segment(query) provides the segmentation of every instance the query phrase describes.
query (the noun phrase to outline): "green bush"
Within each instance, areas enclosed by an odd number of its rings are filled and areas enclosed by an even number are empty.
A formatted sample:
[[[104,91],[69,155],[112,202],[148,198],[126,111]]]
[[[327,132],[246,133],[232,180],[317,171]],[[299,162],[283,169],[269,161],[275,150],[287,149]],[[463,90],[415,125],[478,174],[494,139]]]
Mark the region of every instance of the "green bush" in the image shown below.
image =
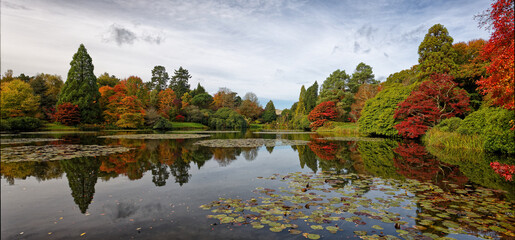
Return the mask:
[[[15,117],[17,118],[2,119],[0,122],[0,127],[2,131],[33,131],[38,129],[42,127],[42,123],[40,119],[35,118],[31,117]]]
[[[157,120],[153,127],[154,130],[171,130],[172,128],[172,123],[166,119],[162,117],[158,120]]]
[[[484,107],[466,117],[462,122],[460,127],[455,131],[462,134],[471,135],[476,134],[480,136],[484,142],[483,149],[489,152],[498,152],[511,154],[515,154],[515,131],[510,129],[511,127],[510,121],[515,120],[515,112],[501,108],[488,107]]]
[[[437,129],[444,132],[455,132],[460,126],[462,121],[460,118],[456,117],[452,117],[452,118],[445,119],[442,121],[437,125],[434,127]]]
[[[78,126],[80,131],[98,131],[104,128],[103,127],[101,124],[81,124]]]
[[[394,118],[394,114],[398,104],[403,101],[409,96],[415,85],[407,86],[403,86],[402,84],[394,83],[381,91],[373,98],[367,100],[361,113],[361,117],[358,121],[359,129],[362,134],[369,135],[377,135],[381,136],[394,137],[398,136],[398,131],[394,127],[397,123]]]
[[[221,108],[215,112],[209,120],[209,127],[213,128],[214,129],[244,129],[248,127],[247,123],[243,116],[239,114],[233,110],[229,108]]]

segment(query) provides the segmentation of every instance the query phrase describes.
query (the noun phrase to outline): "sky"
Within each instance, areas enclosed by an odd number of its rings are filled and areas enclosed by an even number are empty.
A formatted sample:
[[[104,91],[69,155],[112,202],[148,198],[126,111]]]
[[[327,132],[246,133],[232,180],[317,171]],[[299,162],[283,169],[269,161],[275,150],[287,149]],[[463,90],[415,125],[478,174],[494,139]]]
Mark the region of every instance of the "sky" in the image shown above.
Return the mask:
[[[32,76],[38,73],[59,74],[65,81],[73,55],[83,43],[93,60],[95,76],[106,72],[122,79],[133,75],[141,77],[145,81],[150,81],[152,68],[158,65],[164,66],[171,77],[180,66],[190,71],[190,84],[193,89],[199,82],[209,93],[214,94],[221,87],[229,88],[243,97],[248,92],[256,93],[263,107],[271,99],[277,109],[289,108],[298,98],[301,86],[310,87],[316,80],[319,85],[334,71],[340,69],[352,74],[359,63],[364,62],[372,67],[376,79],[383,81],[391,74],[409,68],[418,63],[418,47],[430,27],[438,23],[444,25],[456,43],[480,38],[489,39],[490,32],[480,28],[474,17],[488,9],[493,1],[489,0],[323,0],[316,1],[304,0],[160,0],[148,1],[132,0],[1,0],[1,73],[9,69],[13,70],[15,77],[21,73]]]

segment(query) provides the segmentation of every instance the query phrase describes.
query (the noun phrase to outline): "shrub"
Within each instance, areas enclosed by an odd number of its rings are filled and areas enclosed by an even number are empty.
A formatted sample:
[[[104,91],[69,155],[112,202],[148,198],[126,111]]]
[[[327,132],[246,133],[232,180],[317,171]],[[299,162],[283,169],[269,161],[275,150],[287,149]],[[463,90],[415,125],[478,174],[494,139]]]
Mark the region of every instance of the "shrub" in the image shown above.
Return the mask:
[[[55,114],[54,115],[54,119],[55,121],[63,124],[69,126],[76,125],[80,123],[80,112],[78,106],[68,102],[65,102],[57,106],[57,110]]]
[[[239,114],[233,110],[229,108],[221,108],[215,112],[209,120],[209,127],[216,129],[243,129],[248,127],[247,123],[243,116]]]
[[[452,76],[444,74],[434,74],[429,81],[424,81],[417,90],[413,91],[406,100],[398,104],[394,118],[402,121],[394,126],[404,138],[417,138],[425,133],[429,128],[434,126],[444,119],[462,115],[469,110],[469,97],[465,90],[458,88]]]
[[[10,118],[5,120],[1,120],[0,123],[0,127],[2,131],[33,131],[38,129],[41,128],[42,124],[41,120],[31,117],[17,117],[15,118]]]
[[[79,130],[82,131],[98,131],[104,128],[102,125],[98,124],[80,124],[79,126]]]
[[[121,128],[133,129],[138,128],[142,126],[144,122],[144,118],[143,114],[139,113],[125,113],[120,116],[120,119],[116,122],[116,126],[117,126]]]
[[[444,132],[455,132],[460,126],[462,121],[460,118],[456,117],[451,117],[453,118],[449,118],[442,121],[437,125],[434,127],[437,129]]]
[[[511,154],[515,154],[515,131],[511,129],[510,121],[515,120],[515,112],[501,108],[491,107],[485,107],[467,116],[462,122],[460,126],[456,131],[459,133],[469,135],[476,134],[480,136],[484,142],[483,149],[490,152],[499,152]]]
[[[318,105],[309,113],[308,118],[311,123],[310,127],[315,130],[319,127],[323,126],[324,123],[329,120],[333,120],[337,118],[338,116],[338,112],[335,108],[335,103],[331,101],[325,101],[327,102],[323,102]]]
[[[358,121],[360,132],[366,135],[376,135],[392,137],[398,136],[398,131],[393,126],[399,122],[394,119],[394,114],[398,104],[406,99],[409,95],[414,86],[404,86],[401,84],[396,84],[394,83],[378,93],[374,98],[367,100],[361,113],[361,117]]]
[[[181,115],[177,115],[175,118],[176,121],[180,122],[184,122],[185,121],[185,117]]]
[[[163,117],[160,118],[160,119],[156,121],[155,125],[153,127],[154,130],[171,130],[172,128],[172,123]]]

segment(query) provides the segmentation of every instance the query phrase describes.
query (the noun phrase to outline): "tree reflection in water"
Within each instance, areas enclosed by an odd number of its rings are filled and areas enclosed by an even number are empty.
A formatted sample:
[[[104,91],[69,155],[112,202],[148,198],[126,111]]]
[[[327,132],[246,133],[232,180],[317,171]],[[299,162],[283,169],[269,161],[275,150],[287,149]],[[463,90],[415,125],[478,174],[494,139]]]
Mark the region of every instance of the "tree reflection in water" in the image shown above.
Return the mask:
[[[86,213],[87,210],[93,198],[95,191],[95,187],[98,177],[101,161],[94,157],[83,157],[67,160],[61,161],[61,167],[64,171],[68,180],[69,186],[71,190],[72,197],[82,213]]]

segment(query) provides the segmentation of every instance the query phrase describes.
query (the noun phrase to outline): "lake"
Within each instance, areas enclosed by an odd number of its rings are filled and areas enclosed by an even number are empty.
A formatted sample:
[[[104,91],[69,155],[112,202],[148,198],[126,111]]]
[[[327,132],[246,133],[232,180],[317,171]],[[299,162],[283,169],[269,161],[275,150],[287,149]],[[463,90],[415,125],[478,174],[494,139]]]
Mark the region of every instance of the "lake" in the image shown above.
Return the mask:
[[[455,152],[438,149],[427,149],[419,142],[375,138],[322,136],[315,134],[291,132],[276,133],[264,132],[204,132],[190,133],[202,138],[189,138],[178,132],[180,139],[160,139],[149,132],[75,132],[31,133],[2,136],[1,191],[1,239],[319,239],[433,239],[444,237],[459,239],[515,239],[515,183],[490,166],[491,162],[514,165],[515,159],[506,157],[469,152]],[[147,134],[143,139],[101,136]],[[251,139],[244,142],[236,139]]]

